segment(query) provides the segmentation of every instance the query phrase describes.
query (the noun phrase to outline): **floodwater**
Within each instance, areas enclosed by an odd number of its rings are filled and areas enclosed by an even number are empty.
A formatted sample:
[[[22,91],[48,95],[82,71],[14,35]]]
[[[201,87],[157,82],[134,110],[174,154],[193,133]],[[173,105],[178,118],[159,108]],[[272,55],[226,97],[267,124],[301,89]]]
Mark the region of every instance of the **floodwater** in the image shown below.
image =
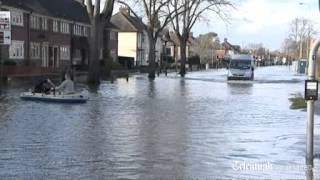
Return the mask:
[[[137,75],[130,78],[128,83],[125,79],[120,79],[112,83],[104,81],[98,89],[90,90],[90,100],[87,104],[70,105],[23,101],[17,97],[24,88],[8,87],[5,97],[0,100],[0,177],[6,179],[182,179],[251,178],[296,178],[304,179],[306,112],[297,110],[291,110],[288,98],[292,93],[303,92],[305,76],[297,75],[287,67],[266,67],[256,69],[255,81],[251,83],[226,83],[226,70],[214,70],[189,73],[185,79],[181,79],[175,74],[171,74],[167,77],[161,76],[153,82],[148,81],[146,75]],[[319,132],[320,124],[319,115],[315,118],[316,153],[320,153]],[[316,177],[320,176],[319,160],[317,155],[316,161]]]

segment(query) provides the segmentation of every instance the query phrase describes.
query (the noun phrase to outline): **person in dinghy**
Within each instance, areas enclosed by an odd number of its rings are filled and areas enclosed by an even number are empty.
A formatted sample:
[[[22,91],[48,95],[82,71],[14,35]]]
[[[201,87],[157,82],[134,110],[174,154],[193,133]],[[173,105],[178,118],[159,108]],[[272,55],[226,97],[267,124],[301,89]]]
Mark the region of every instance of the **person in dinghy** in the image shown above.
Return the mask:
[[[56,87],[55,86],[51,81],[51,80],[47,78],[48,79],[43,79],[38,82],[34,88],[32,92],[33,94],[38,93],[50,94],[50,91],[52,87]]]
[[[65,80],[58,86],[52,89],[55,91],[58,91],[63,93],[66,94],[73,94],[75,93],[74,88],[74,83],[71,78],[69,73],[66,73],[64,77],[65,77]]]

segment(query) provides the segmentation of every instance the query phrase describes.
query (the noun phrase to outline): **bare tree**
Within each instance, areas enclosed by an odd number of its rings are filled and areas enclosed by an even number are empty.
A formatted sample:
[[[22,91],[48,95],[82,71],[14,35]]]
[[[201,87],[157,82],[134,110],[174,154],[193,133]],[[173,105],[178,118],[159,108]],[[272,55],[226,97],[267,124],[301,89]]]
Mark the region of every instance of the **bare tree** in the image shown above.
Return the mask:
[[[148,23],[144,24],[141,20],[141,23],[148,37],[149,53],[148,51],[149,65],[149,73],[148,77],[151,79],[155,79],[155,72],[156,68],[155,65],[155,61],[156,55],[155,57],[156,46],[157,42],[161,36],[161,34],[164,29],[169,23],[172,19],[174,14],[175,13],[166,11],[167,6],[171,0],[133,0],[132,2],[141,10],[142,8],[143,12],[143,15]],[[118,2],[126,6],[130,9],[134,16],[139,17],[135,11],[125,2],[121,0],[118,0]],[[177,11],[179,11],[179,8],[177,8]]]
[[[310,43],[312,37],[317,34],[314,27],[313,22],[307,19],[303,18],[296,18],[291,22],[290,27],[290,29],[289,36],[286,41],[290,41],[290,45],[291,51],[294,51],[294,54],[295,58],[302,58],[305,56],[303,55],[308,56]]]
[[[203,18],[202,16],[205,12],[210,11],[215,13],[224,20],[226,15],[222,8],[232,6],[232,3],[228,0],[171,0],[169,5],[167,6],[169,12],[173,12],[175,17],[171,23],[172,27],[174,30],[180,42],[181,64],[180,74],[183,78],[186,72],[185,68],[186,60],[186,50],[187,44],[191,30],[195,24],[199,19]],[[182,8],[180,12],[181,6]]]
[[[202,64],[207,63],[213,58],[213,53],[215,45],[215,39],[217,36],[217,34],[213,32],[208,33],[204,34],[196,38],[195,43],[191,45],[191,51],[200,56],[200,61]]]
[[[283,43],[282,46],[282,51],[286,56],[291,57],[291,58],[296,57],[296,42],[293,40],[289,38],[286,38]]]
[[[107,22],[109,22],[112,15],[114,4],[114,0],[106,0],[103,4],[103,9],[101,8],[101,4],[102,6],[101,0],[95,0],[93,5],[93,0],[85,0],[86,7],[88,15],[90,20],[91,26],[89,38],[89,44],[90,48],[89,53],[89,63],[88,82],[94,84],[98,84],[100,81],[100,75],[99,60],[100,50],[102,46],[103,32]]]

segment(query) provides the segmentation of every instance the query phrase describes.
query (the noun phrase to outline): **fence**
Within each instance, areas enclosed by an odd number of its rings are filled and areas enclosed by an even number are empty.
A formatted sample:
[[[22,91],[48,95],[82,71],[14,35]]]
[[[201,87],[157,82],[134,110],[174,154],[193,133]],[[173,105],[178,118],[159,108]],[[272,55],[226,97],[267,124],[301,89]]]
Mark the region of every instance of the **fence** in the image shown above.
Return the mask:
[[[59,73],[59,71],[57,68],[53,68],[34,66],[8,66],[4,65],[3,70],[3,75],[6,76],[32,76],[50,74]]]

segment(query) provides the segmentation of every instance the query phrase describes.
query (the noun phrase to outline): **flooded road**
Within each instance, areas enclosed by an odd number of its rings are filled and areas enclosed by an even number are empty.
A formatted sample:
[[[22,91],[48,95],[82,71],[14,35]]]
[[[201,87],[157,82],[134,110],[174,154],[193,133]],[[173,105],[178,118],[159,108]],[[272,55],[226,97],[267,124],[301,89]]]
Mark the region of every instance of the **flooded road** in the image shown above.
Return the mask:
[[[127,81],[119,78],[115,83],[105,82],[96,90],[90,90],[90,100],[87,104],[75,105],[68,105],[21,101],[17,96],[24,89],[20,88],[8,88],[7,96],[0,101],[0,178],[49,179],[193,179],[234,178],[305,178],[304,170],[306,112],[289,109],[290,103],[287,99],[291,93],[303,92],[305,76],[296,75],[287,67],[257,68],[254,83],[226,83],[226,70],[215,70],[189,73],[184,80],[173,74],[159,78],[150,83],[145,75],[134,76]],[[315,117],[316,153],[320,153],[319,132],[320,124],[319,115]],[[319,159],[315,159],[316,171],[318,178],[320,172]],[[259,164],[260,169],[241,168]]]

